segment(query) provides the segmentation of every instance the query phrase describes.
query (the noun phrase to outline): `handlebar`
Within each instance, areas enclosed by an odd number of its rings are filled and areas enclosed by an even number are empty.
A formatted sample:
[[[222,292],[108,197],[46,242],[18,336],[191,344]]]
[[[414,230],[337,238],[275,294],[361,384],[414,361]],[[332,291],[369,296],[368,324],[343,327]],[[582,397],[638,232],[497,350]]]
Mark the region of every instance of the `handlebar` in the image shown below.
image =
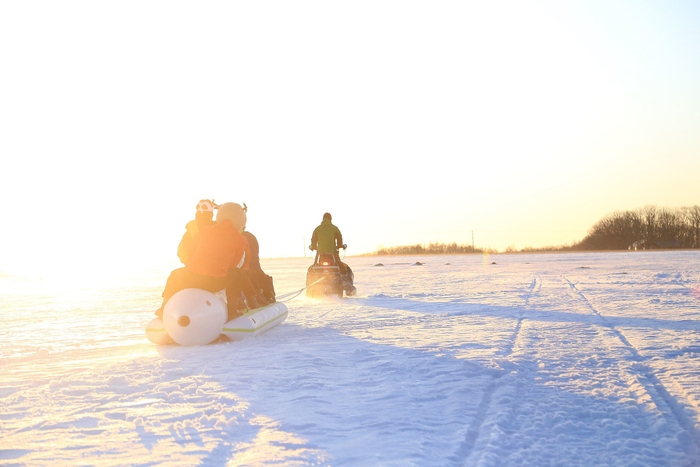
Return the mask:
[[[347,244],[342,244],[344,245],[336,246],[336,250],[342,249],[346,250],[347,248]],[[314,245],[309,245],[309,249],[312,251],[314,251],[316,249],[312,246]]]

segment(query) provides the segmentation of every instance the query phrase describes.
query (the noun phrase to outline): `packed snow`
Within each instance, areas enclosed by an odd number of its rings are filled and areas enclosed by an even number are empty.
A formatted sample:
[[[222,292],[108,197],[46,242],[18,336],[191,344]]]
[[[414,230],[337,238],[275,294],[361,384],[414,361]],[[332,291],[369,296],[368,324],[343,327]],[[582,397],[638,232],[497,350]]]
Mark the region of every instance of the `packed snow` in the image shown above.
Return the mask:
[[[645,252],[345,258],[356,274],[357,297],[311,300],[302,293],[309,259],[263,259],[263,268],[274,277],[277,293],[286,301],[290,316],[281,325],[251,339],[195,347],[157,346],[146,340],[145,327],[152,316],[169,269],[154,270],[100,286],[53,287],[50,279],[34,280],[0,270],[0,307],[3,325],[0,346],[0,465],[359,466],[700,466],[700,251]]]

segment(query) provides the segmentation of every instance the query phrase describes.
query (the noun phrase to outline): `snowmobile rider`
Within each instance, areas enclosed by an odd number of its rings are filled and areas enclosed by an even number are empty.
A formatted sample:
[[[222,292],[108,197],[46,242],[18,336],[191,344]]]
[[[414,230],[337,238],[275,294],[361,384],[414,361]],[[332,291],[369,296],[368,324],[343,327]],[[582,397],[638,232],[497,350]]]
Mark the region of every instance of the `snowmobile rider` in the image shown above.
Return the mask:
[[[314,229],[312,236],[311,243],[309,247],[312,251],[316,250],[316,255],[315,262],[317,262],[320,254],[325,253],[332,253],[334,256],[338,265],[343,273],[346,274],[349,268],[348,265],[342,262],[339,256],[338,249],[348,247],[343,242],[342,234],[339,228],[332,223],[332,217],[330,213],[326,212],[323,216],[322,223]]]
[[[195,219],[190,221],[186,225],[186,230],[178,246],[178,256],[184,265],[192,254],[193,238],[197,232],[204,227],[213,225],[217,222],[213,221],[214,210],[218,207],[213,200],[203,199],[197,203],[195,215]]]
[[[316,250],[317,256],[322,253],[331,253],[335,255],[338,262],[340,261],[338,254],[338,248],[346,248],[343,244],[342,234],[337,226],[332,223],[332,217],[330,213],[326,212],[323,216],[322,223],[313,230],[310,248],[312,251]]]
[[[241,269],[244,265],[248,244],[241,232],[246,226],[246,214],[242,207],[235,203],[225,203],[219,206],[215,224],[200,229],[193,239],[192,253],[183,267],[171,272],[162,295],[164,300],[156,315],[161,316],[168,300],[177,292],[186,288],[200,288],[211,292],[226,291],[229,319],[239,316],[239,303],[243,296],[249,310],[259,306],[256,297],[256,292],[248,277]]]

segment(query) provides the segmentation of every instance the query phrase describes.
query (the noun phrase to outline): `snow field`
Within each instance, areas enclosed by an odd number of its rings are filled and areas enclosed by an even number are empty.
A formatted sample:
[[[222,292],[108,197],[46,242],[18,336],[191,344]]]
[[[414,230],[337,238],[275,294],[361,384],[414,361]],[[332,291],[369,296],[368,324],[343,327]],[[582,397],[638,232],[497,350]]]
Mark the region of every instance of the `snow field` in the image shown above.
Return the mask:
[[[697,252],[634,252],[605,254],[495,255],[487,262],[476,256],[402,258],[346,258],[355,272],[358,297],[322,301],[306,299],[303,294],[288,302],[289,319],[269,332],[245,341],[190,348],[153,346],[145,339],[144,328],[158,302],[160,276],[71,299],[52,292],[30,296],[4,283],[3,310],[15,309],[0,348],[3,366],[0,387],[0,465],[210,465],[623,466],[700,466],[700,296]],[[270,260],[262,266],[274,277],[278,294],[301,288],[308,260]],[[31,320],[36,306],[47,319]],[[51,333],[54,338],[37,341],[36,333]]]

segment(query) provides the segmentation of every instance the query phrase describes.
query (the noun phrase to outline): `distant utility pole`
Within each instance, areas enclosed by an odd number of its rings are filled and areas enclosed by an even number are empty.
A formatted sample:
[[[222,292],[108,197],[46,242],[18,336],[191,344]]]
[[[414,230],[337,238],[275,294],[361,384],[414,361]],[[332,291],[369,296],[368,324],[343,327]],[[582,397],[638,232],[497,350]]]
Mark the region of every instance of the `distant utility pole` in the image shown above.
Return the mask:
[[[472,237],[472,251],[475,252],[474,243],[474,232],[473,230],[471,231]]]

